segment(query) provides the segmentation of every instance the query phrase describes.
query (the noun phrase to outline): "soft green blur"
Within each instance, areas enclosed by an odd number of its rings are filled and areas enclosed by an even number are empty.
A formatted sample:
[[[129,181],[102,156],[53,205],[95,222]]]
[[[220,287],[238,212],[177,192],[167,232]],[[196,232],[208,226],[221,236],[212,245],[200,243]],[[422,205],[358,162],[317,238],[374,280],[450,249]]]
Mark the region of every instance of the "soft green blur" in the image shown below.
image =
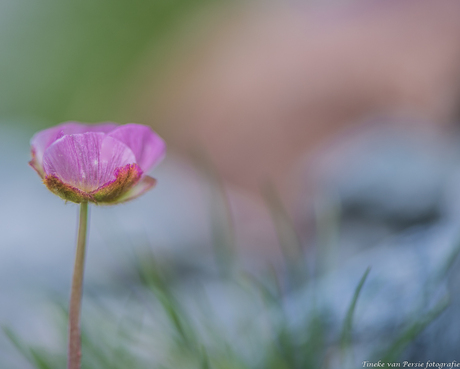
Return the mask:
[[[0,120],[19,119],[39,128],[67,120],[76,120],[89,122],[110,120],[122,122],[136,121],[135,107],[138,92],[143,88],[142,84],[148,78],[151,82],[168,61],[168,48],[173,47],[167,41],[187,17],[193,17],[194,12],[214,0],[91,0],[69,1],[45,0],[39,1],[23,0],[15,1],[7,0],[2,3],[0,22]],[[139,66],[147,61],[149,77],[138,73]]]

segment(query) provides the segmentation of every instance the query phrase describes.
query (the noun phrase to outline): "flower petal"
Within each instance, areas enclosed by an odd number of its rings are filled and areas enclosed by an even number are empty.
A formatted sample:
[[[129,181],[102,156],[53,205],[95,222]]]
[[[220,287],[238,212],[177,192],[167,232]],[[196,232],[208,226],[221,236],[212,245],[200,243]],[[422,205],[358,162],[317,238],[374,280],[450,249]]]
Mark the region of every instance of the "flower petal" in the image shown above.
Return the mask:
[[[34,153],[32,150],[32,156],[33,158],[28,163],[39,175],[42,179],[45,177],[44,171],[42,167],[35,159]]]
[[[114,203],[134,186],[142,176],[142,169],[136,164],[127,164],[126,166],[116,169],[115,174],[115,179],[103,185],[91,193],[93,201],[97,203],[105,203],[107,204]]]
[[[72,186],[65,183],[59,179],[56,175],[50,174],[45,177],[43,182],[47,187],[50,191],[64,199],[64,200],[69,201],[76,203],[86,202],[90,201],[94,201],[91,195]]]
[[[132,151],[125,145],[119,141],[102,133],[91,133],[65,135],[53,143],[46,150],[43,157],[43,167],[46,175],[55,175],[66,184],[70,185],[80,190],[88,193],[95,190],[114,179],[116,169],[125,165],[137,163],[135,157]]]
[[[149,176],[144,176],[139,182],[126,193],[121,197],[119,198],[117,202],[126,202],[136,198],[142,195],[155,186],[157,182],[156,179],[153,178]]]
[[[120,126],[107,135],[113,137],[127,145],[133,152],[136,158],[136,162],[145,173],[147,171],[164,158],[166,146],[164,142],[150,127],[132,123]]]
[[[43,130],[37,133],[32,137],[31,142],[32,159],[30,164],[43,178],[43,166],[42,162],[44,153],[49,146],[58,139],[67,134],[75,134],[89,132],[102,132],[107,133],[117,128],[118,124],[107,122],[94,125],[84,124],[73,122],[66,122],[56,126]]]

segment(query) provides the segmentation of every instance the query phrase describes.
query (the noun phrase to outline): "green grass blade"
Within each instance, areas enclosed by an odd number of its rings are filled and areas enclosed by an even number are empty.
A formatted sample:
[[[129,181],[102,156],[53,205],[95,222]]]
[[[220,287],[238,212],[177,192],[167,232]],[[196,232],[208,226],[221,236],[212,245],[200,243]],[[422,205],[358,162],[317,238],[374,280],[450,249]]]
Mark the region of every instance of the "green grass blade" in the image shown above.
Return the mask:
[[[344,323],[341,336],[341,343],[342,357],[345,361],[347,348],[351,345],[352,341],[352,334],[353,318],[359,296],[363,286],[367,278],[370,271],[370,267],[368,267],[361,278],[354,292],[354,294],[348,309]]]
[[[17,335],[13,333],[11,329],[7,327],[2,327],[3,332],[16,349],[30,362],[33,363],[33,359],[30,350],[22,341]]]
[[[295,228],[294,223],[289,215],[272,183],[268,182],[261,189],[262,194],[267,207],[270,213],[284,260],[291,274],[294,283],[299,284],[305,283],[307,279],[308,273],[304,259],[304,253],[301,240]]]

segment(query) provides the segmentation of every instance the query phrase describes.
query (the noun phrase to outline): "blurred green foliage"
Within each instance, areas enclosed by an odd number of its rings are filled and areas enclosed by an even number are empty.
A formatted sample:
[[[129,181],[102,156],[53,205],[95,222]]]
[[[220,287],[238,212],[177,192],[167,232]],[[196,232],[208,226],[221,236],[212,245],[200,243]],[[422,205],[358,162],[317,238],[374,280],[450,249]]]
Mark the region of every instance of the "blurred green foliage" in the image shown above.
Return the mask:
[[[369,269],[365,271],[355,290],[343,321],[342,333],[335,337],[331,337],[327,314],[308,305],[304,308],[311,313],[302,326],[293,326],[285,308],[283,297],[278,289],[279,282],[272,278],[258,277],[243,273],[220,281],[223,292],[235,293],[241,300],[228,308],[236,308],[243,301],[252,306],[233,322],[233,327],[225,326],[218,311],[213,310],[203,285],[196,283],[188,284],[188,289],[193,288],[193,299],[176,285],[170,283],[164,263],[159,263],[152,256],[143,258],[139,265],[137,282],[129,287],[131,292],[122,310],[114,309],[117,304],[94,296],[85,302],[82,332],[83,354],[82,369],[180,369],[255,369],[356,368],[360,366],[353,353],[354,349],[352,320],[361,289],[364,288]],[[66,318],[66,308],[61,308],[57,320],[62,338],[61,350],[54,351],[49,348],[27,344],[6,328],[6,333],[15,346],[35,369],[56,369],[65,367]],[[446,308],[448,301],[443,298],[433,309],[419,314],[396,334],[382,351],[365,360],[396,362],[409,343]]]
[[[0,117],[28,118],[31,124],[46,125],[72,119],[91,122],[112,120],[121,122],[137,119],[131,103],[137,98],[131,94],[138,86],[132,86],[133,82],[141,85],[144,79],[154,80],[155,73],[160,73],[167,59],[165,51],[171,35],[187,17],[191,17],[194,11],[219,0],[93,0],[68,1],[48,0],[35,1],[26,0],[7,0],[1,3],[0,29]],[[140,61],[148,58],[150,76],[135,77]]]
[[[85,294],[82,321],[82,369],[290,369],[348,369],[361,367],[360,360],[396,362],[407,347],[449,305],[449,295],[439,296],[439,284],[447,277],[454,260],[458,256],[460,245],[453,245],[452,252],[432,279],[434,285],[427,285],[427,297],[436,304],[424,304],[410,316],[410,320],[395,329],[391,337],[387,336],[374,349],[379,350],[367,358],[356,357],[356,349],[360,343],[355,336],[354,318],[360,296],[365,289],[370,268],[364,269],[354,291],[343,304],[347,307],[339,327],[331,323],[330,312],[318,303],[320,296],[328,291],[320,290],[318,280],[324,273],[318,266],[324,263],[319,259],[307,269],[309,260],[297,240],[294,226],[290,221],[273,188],[267,187],[266,198],[277,226],[278,238],[283,248],[294,247],[297,256],[293,258],[290,252],[284,253],[284,262],[281,269],[269,266],[257,272],[245,268],[236,255],[225,259],[233,265],[222,272],[223,255],[229,254],[218,250],[233,247],[226,237],[214,237],[215,269],[203,271],[196,266],[182,264],[176,257],[160,258],[147,250],[133,260],[134,269],[115,282],[119,289],[108,294],[101,292]],[[65,367],[67,311],[64,303],[59,303],[55,326],[49,332],[59,330],[61,338],[58,347],[51,348],[26,343],[7,328],[5,332],[19,352],[36,369],[56,369]],[[301,316],[293,315],[287,302],[299,293],[307,298],[302,299]],[[227,211],[225,201],[212,209],[213,216],[220,220]],[[213,234],[232,234],[231,225],[213,223],[213,227],[230,227]],[[221,190],[217,181],[211,198],[218,197]],[[336,220],[329,220],[323,229],[334,229]],[[316,276],[307,270],[317,270]]]

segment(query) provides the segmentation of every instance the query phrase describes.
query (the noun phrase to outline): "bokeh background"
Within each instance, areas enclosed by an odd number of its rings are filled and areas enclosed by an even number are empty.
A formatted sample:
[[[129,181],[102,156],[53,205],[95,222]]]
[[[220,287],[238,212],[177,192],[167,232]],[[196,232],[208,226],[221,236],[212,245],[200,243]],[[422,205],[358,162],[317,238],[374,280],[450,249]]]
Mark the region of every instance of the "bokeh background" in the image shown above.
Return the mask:
[[[359,367],[363,360],[457,361],[460,336],[459,272],[455,258],[458,248],[460,221],[460,158],[458,126],[460,95],[460,5],[456,0],[342,1],[111,0],[56,1],[4,0],[0,2],[0,160],[2,166],[0,200],[0,324],[6,328],[0,339],[1,368],[58,368],[65,353],[65,312],[73,259],[77,207],[50,194],[27,163],[30,155],[29,141],[34,132],[65,121],[139,123],[151,125],[168,143],[168,157],[152,172],[159,186],[141,199],[115,207],[92,207],[83,317],[89,330],[85,343],[88,368],[128,367],[189,368],[314,368]],[[134,356],[149,363],[145,366],[122,360]],[[371,270],[361,289],[357,287],[368,266]],[[187,319],[189,329],[176,322]]]

